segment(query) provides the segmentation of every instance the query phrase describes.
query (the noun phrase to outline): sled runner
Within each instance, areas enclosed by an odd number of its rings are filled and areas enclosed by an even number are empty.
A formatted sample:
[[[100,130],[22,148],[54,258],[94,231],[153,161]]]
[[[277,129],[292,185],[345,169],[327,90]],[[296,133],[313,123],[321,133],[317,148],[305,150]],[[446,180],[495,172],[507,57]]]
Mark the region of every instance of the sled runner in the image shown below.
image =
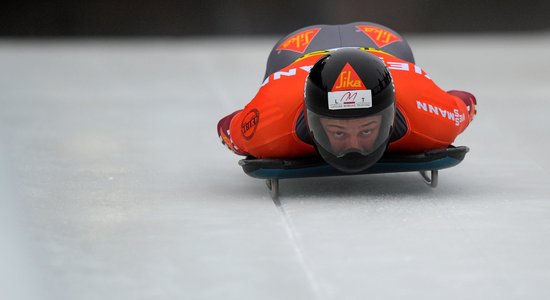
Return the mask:
[[[265,179],[272,198],[277,198],[279,193],[279,179],[352,175],[407,172],[419,172],[425,182],[435,189],[438,183],[438,170],[452,167],[460,163],[464,158],[469,149],[467,146],[450,146],[447,148],[434,150],[417,154],[386,153],[378,162],[366,170],[361,172],[352,174],[344,173],[334,168],[326,163],[319,157],[304,158],[292,160],[288,159],[263,159],[249,158],[240,160],[239,164],[243,169],[246,174],[254,178]]]

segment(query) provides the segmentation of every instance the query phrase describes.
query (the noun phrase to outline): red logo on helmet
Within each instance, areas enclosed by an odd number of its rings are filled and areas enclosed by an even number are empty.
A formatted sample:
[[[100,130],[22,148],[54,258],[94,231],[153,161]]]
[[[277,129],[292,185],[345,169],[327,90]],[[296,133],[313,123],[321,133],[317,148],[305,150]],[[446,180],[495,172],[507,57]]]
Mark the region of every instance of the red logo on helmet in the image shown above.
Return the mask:
[[[359,30],[372,39],[375,44],[380,48],[397,41],[402,41],[399,37],[386,30],[377,27],[371,26],[361,25],[363,26],[356,26]]]
[[[304,31],[300,32],[294,35],[283,42],[279,46],[276,50],[287,50],[296,52],[300,53],[304,53],[306,49],[309,45],[311,41],[315,38],[316,34],[320,31],[320,28],[314,28]]]
[[[361,80],[358,75],[349,63],[347,63],[342,70],[339,75],[336,81],[331,90],[331,92],[339,91],[358,90],[365,90],[367,89]]]

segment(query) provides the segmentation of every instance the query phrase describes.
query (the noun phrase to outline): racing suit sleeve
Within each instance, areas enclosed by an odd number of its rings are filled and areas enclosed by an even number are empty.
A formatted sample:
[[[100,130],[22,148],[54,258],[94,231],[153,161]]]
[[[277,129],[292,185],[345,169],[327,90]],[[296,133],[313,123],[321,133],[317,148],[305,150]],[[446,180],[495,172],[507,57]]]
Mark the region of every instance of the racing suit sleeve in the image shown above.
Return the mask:
[[[222,118],[218,123],[217,128],[217,132],[220,139],[223,145],[233,152],[238,155],[246,156],[247,154],[239,149],[232,140],[230,132],[230,128],[231,122],[235,116],[243,110],[238,110]]]
[[[454,90],[447,92],[443,90],[419,67],[392,57],[384,56],[387,65],[393,77],[396,91],[396,106],[402,114],[402,122],[406,128],[398,138],[394,139],[388,149],[395,152],[420,152],[447,147],[452,144],[455,140],[469,125],[476,113],[476,98],[468,92]]]
[[[449,90],[451,91],[447,91],[447,93],[453,96],[457,97],[462,101],[463,101],[467,108],[469,118],[469,122],[471,122],[478,111],[476,109],[477,101],[474,95],[470,93],[465,91],[455,90]]]

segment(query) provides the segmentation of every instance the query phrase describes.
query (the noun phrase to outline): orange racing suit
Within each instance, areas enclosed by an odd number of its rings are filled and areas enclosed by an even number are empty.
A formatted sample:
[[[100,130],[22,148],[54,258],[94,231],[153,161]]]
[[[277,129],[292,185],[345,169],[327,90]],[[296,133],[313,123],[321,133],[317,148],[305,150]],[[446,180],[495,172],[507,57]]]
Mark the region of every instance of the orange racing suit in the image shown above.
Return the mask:
[[[318,51],[306,55],[288,66],[268,76],[256,95],[242,111],[238,111],[222,119],[218,127],[218,134],[224,143],[235,153],[260,158],[294,158],[315,155],[315,150],[308,136],[303,115],[304,105],[304,85],[309,71],[316,61],[328,53],[328,51]],[[396,104],[396,115],[393,133],[387,151],[398,152],[420,152],[448,147],[473,119],[475,99],[470,93],[455,91],[445,92],[436,85],[421,68],[412,63],[403,60],[379,50],[363,49],[382,59],[392,76],[395,88]]]

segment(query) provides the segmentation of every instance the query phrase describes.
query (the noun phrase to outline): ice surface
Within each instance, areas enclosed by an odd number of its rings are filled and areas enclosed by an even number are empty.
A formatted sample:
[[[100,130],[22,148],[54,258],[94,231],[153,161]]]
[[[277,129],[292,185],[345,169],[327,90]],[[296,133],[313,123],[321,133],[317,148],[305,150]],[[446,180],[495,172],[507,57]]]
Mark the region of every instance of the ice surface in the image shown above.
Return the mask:
[[[424,185],[417,174],[393,174],[336,178],[281,180],[281,206],[274,205],[263,182],[246,176],[237,164],[239,158],[220,145],[215,131],[216,121],[226,114],[241,108],[253,97],[261,81],[267,56],[275,39],[220,39],[125,41],[0,41],[0,170],[4,177],[0,183],[1,210],[0,279],[9,279],[0,293],[2,299],[433,299],[550,299],[550,215],[549,158],[550,60],[546,59],[550,46],[548,33],[524,36],[409,36],[418,63],[444,89],[463,89],[475,93],[479,102],[477,119],[455,143],[472,148],[462,165],[441,172],[437,190]]]

